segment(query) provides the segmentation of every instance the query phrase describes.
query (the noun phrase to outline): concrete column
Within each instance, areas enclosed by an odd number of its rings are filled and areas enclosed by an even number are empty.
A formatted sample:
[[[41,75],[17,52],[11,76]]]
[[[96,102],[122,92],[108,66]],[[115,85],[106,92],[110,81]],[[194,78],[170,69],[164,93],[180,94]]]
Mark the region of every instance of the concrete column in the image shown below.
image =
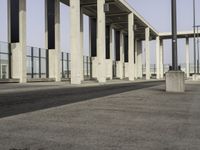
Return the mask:
[[[159,79],[160,79],[160,38],[158,35],[156,38],[156,78]]]
[[[164,77],[164,50],[163,41],[164,40],[160,39],[160,78],[163,79]]]
[[[97,55],[97,22],[96,18],[90,18],[89,21],[89,40],[90,44],[89,42],[90,50],[90,55],[92,58],[92,67],[91,71],[92,75],[92,78],[96,78],[97,79],[98,62]]]
[[[83,57],[81,45],[81,39],[80,41],[81,36],[80,31],[81,31],[80,20],[81,15],[80,10],[80,0],[70,0],[70,15],[71,31],[70,35],[71,43],[71,84],[81,84],[83,77],[83,72],[82,67],[83,69],[83,64],[82,57]]]
[[[113,70],[112,66],[113,68],[114,53],[114,42],[113,33],[113,29],[112,25],[110,25],[109,36],[109,40],[110,54],[110,58],[106,60],[106,68],[107,78],[111,79],[112,81],[113,77]]]
[[[138,66],[137,71],[137,75],[139,79],[140,77],[140,80],[143,76],[143,70],[142,63],[143,65],[142,60],[142,41],[138,41],[137,48],[138,52],[137,53],[137,68]]]
[[[130,81],[134,81],[135,80],[134,63],[134,14],[132,13],[131,12],[128,16],[128,57],[129,61],[128,63],[129,69],[128,76]]]
[[[134,50],[135,54],[135,68],[134,66],[135,70],[134,68],[135,73],[135,77],[137,80],[138,76],[138,56],[137,58],[138,52],[138,41],[139,40],[135,39],[135,52]]]
[[[145,30],[145,43],[146,57],[146,80],[149,80],[151,76],[150,67],[150,30],[148,26]]]
[[[17,79],[19,79],[20,83],[24,83],[27,82],[27,70],[26,66],[27,60],[26,55],[27,51],[26,44],[26,0],[18,0],[14,1],[8,0],[8,40],[10,44],[11,42],[11,50],[12,54],[11,59],[11,74],[12,78]]]
[[[190,76],[190,65],[189,62],[190,64],[190,60],[189,47],[189,38],[186,38],[186,75],[188,79]]]
[[[106,81],[106,69],[105,60],[106,42],[105,36],[106,28],[105,21],[106,21],[104,9],[105,0],[98,0],[97,3],[97,49],[98,65],[98,70],[97,78],[100,83],[105,83]]]
[[[81,77],[81,81],[85,80],[84,79],[84,70],[83,65],[84,67],[83,60],[83,55],[84,51],[83,53],[84,49],[84,17],[83,10],[81,7],[80,18],[80,46],[81,52],[82,56],[81,54],[82,57],[80,57],[80,62],[81,60],[82,64],[80,67],[81,72],[82,70],[83,75],[81,75],[82,79]]]
[[[125,78],[124,77],[124,36],[123,31],[120,31],[120,61],[117,61],[117,77],[119,77],[121,79]]]
[[[47,0],[45,2],[45,38],[46,42],[45,43],[46,47],[49,51],[49,78],[54,78],[57,82],[61,81],[61,70],[60,63],[61,57],[60,38],[60,2],[59,0],[55,0],[51,1]]]

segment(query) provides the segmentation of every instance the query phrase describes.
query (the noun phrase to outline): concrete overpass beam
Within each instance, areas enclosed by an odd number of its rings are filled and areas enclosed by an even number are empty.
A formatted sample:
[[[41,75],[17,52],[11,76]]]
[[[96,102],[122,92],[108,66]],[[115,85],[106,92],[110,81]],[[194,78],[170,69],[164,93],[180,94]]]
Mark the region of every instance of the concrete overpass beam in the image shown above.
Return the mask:
[[[26,0],[18,0],[12,1],[14,0],[8,0],[8,40],[10,44],[11,42],[11,50],[12,54],[11,59],[11,74],[12,78],[21,80],[20,81],[20,83],[24,83],[27,82],[27,70],[26,66],[27,60],[26,56],[27,52],[27,48],[26,29]]]

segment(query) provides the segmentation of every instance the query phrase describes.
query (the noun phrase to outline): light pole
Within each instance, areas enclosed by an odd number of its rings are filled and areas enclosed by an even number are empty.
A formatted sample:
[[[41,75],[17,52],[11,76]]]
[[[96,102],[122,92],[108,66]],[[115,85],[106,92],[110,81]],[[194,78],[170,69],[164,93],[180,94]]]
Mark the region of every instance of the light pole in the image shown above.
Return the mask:
[[[177,47],[177,21],[176,6],[176,0],[172,0],[172,70],[177,71],[178,69],[178,62]]]
[[[200,70],[199,66],[200,68],[200,58],[199,49],[200,51],[199,46],[199,41],[200,43],[199,38],[199,29],[200,25],[196,26],[197,28],[197,71],[198,75],[200,72],[199,68]]]
[[[193,0],[193,23],[194,37],[194,41],[193,39],[194,43],[194,74],[196,74],[196,26],[195,28],[196,24],[196,11],[195,4],[195,0]]]
[[[178,61],[177,44],[177,21],[176,4],[176,0],[171,0],[171,4],[172,6],[171,11],[172,11],[171,15],[172,21],[172,70],[168,71],[166,74],[166,92],[185,92],[185,73],[183,71],[179,70],[178,65]]]

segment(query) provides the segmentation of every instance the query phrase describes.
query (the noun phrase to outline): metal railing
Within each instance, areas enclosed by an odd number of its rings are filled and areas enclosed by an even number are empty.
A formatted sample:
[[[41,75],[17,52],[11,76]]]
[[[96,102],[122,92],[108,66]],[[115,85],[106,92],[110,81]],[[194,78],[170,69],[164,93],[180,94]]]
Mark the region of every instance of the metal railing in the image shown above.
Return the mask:
[[[83,56],[83,67],[84,79],[91,79],[92,77],[92,58],[88,56]]]
[[[28,46],[27,49],[27,78],[30,79],[36,78],[34,79],[41,78],[49,78],[49,68],[48,55],[48,51],[49,50],[40,48],[32,47]]]
[[[5,42],[0,42],[0,79],[7,79],[11,78],[11,59],[10,44]]]
[[[71,65],[70,54],[65,52],[62,52],[61,55],[61,72],[62,70],[61,75],[63,79],[70,79],[71,77]]]
[[[112,72],[113,70],[113,78],[116,78],[117,76],[117,65],[116,61],[113,61],[112,70],[113,68]]]
[[[61,75],[62,79],[66,79],[70,80],[71,76],[71,60],[70,53],[62,52],[61,55],[61,72],[62,70]],[[92,58],[88,56],[83,56],[83,69],[84,79],[91,79],[92,77]]]

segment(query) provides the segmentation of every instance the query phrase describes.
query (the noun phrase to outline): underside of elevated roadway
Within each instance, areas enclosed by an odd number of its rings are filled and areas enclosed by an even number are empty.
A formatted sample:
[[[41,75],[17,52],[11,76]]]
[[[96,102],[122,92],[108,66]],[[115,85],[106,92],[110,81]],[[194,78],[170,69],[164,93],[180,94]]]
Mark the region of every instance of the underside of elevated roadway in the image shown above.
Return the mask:
[[[136,36],[138,40],[145,40],[145,28],[148,27],[150,28],[150,35],[151,39],[155,39],[158,34],[156,30],[141,16],[126,2],[123,0],[106,0],[106,4],[110,5],[109,6],[109,10],[110,11],[106,12],[106,24],[109,25],[113,25],[115,29],[120,30],[122,30],[128,34],[128,14],[132,12],[133,12],[135,16],[134,20],[135,26],[134,25],[135,34],[135,38]],[[97,16],[97,0],[81,0],[81,8],[83,9],[83,13],[88,16],[96,18]],[[61,2],[69,6],[69,0],[61,0]]]

